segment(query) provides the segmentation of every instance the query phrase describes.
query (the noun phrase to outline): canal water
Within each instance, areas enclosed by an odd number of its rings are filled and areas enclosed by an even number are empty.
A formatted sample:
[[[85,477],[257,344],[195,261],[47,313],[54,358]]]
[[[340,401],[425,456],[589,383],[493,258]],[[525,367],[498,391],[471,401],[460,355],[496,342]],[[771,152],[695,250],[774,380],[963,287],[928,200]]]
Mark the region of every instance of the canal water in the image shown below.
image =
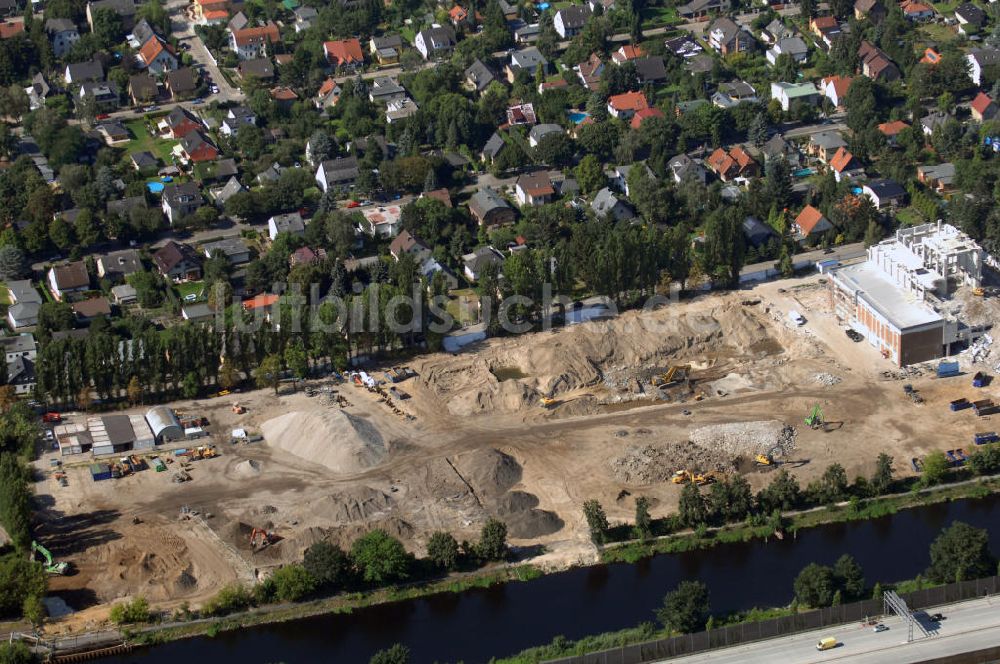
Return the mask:
[[[633,564],[617,564],[577,569],[530,581],[373,607],[345,615],[332,615],[170,643],[101,661],[108,663],[166,664],[209,662],[213,664],[302,663],[367,663],[373,653],[399,642],[410,648],[412,664],[483,662],[551,641],[557,634],[572,639],[652,621],[664,594],[686,579],[700,579],[710,587],[712,611],[721,612],[785,605],[791,601],[793,579],[808,563],[832,564],[842,553],[851,553],[863,567],[868,584],[912,579],[929,565],[928,547],[942,528],[957,520],[990,529],[992,551],[1000,553],[1000,495],[980,500],[955,502],[905,510],[893,516],[863,522],[827,525],[803,531],[794,539],[724,545],[708,550],[658,556]]]

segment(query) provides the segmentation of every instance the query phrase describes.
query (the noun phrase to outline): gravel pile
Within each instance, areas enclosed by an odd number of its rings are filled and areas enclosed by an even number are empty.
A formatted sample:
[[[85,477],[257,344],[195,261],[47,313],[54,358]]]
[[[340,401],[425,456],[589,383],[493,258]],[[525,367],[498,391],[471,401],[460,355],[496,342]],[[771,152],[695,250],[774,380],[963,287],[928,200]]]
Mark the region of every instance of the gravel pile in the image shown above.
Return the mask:
[[[814,376],[814,380],[819,383],[828,386],[832,386],[840,383],[842,379],[838,376],[828,373],[819,373]]]
[[[655,445],[649,444],[634,444],[627,447],[621,455],[610,460],[610,466],[617,480],[625,484],[641,486],[665,482],[669,480],[676,470],[685,469],[695,472],[715,471],[720,472],[733,472],[736,468],[735,460],[726,458],[707,449],[688,443],[668,443]]]
[[[707,426],[694,430],[690,434],[690,441],[696,445],[724,456],[730,459],[762,453],[766,453],[777,448],[779,454],[786,454],[794,448],[796,431],[793,427],[776,420],[767,421],[741,422]]]

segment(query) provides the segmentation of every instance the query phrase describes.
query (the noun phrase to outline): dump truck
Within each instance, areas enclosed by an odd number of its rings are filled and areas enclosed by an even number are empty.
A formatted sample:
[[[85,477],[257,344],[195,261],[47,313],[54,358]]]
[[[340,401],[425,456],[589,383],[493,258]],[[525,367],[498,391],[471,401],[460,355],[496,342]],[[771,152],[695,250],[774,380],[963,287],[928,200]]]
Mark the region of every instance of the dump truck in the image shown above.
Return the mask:
[[[974,445],[980,445],[989,444],[1000,441],[1000,436],[995,432],[982,432],[974,434]]]

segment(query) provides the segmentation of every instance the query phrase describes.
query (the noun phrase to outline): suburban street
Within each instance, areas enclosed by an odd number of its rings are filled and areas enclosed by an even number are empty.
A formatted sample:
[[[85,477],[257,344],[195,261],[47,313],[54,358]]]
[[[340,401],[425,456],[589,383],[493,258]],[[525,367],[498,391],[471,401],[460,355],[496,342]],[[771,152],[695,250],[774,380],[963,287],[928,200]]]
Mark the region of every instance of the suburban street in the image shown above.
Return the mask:
[[[877,664],[885,662],[900,664],[921,662],[944,656],[972,652],[1000,644],[1000,597],[987,598],[918,612],[917,617],[933,636],[925,637],[916,629],[913,643],[906,643],[907,631],[905,623],[897,616],[883,621],[890,630],[876,634],[872,628],[855,623],[726,649],[714,650],[697,655],[669,660],[677,663],[748,664],[785,664],[834,661],[855,664]],[[816,643],[826,637],[835,637],[841,645],[827,652],[817,652]],[[930,622],[927,614],[940,612],[946,619],[939,623]]]

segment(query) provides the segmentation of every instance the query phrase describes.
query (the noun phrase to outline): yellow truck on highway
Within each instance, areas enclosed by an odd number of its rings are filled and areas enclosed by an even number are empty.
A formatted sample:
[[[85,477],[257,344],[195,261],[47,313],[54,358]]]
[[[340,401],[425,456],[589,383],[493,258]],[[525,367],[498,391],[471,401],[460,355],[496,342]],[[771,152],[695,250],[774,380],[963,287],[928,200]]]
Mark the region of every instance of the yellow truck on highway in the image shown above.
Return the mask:
[[[822,651],[829,650],[834,648],[839,645],[837,639],[833,637],[827,637],[820,640],[817,644],[817,650]]]

